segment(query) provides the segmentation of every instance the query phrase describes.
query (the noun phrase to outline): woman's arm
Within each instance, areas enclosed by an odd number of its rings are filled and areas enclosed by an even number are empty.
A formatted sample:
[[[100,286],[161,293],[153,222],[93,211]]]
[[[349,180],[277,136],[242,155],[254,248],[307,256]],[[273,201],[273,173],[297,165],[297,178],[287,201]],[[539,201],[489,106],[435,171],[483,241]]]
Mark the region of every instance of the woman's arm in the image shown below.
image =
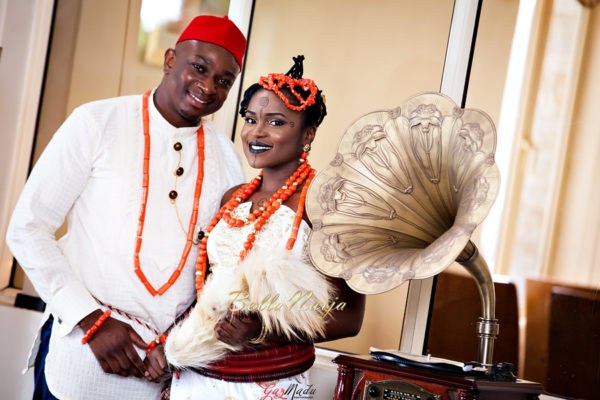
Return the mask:
[[[333,307],[323,316],[326,320],[324,337],[316,338],[313,342],[323,342],[357,335],[361,329],[365,305],[365,296],[350,289],[343,279],[337,278],[327,278],[331,284],[335,287],[337,295],[329,304]],[[260,336],[262,328],[262,322],[257,314],[245,314],[237,312],[229,312],[216,324],[215,331],[217,339],[231,345],[238,345],[247,344]],[[302,337],[291,340],[283,334],[272,333],[263,339],[264,341],[302,343],[310,341]]]
[[[354,291],[349,287],[343,279],[339,278],[328,278],[329,281],[336,289],[338,299],[335,299],[332,310],[328,315],[325,330],[325,338],[315,340],[315,342],[320,342],[355,336],[358,334],[361,328],[365,309],[365,295]]]

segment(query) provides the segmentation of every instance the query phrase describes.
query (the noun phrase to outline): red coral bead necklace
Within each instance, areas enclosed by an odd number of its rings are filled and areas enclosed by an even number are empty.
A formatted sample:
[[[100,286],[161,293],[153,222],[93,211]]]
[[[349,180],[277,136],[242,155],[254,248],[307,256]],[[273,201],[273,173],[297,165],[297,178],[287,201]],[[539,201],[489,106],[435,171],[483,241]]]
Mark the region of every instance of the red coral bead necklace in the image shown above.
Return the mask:
[[[249,223],[254,223],[253,230],[247,237],[240,254],[240,261],[244,260],[253,246],[256,236],[273,213],[294,193],[301,184],[305,181],[292,227],[292,232],[286,244],[288,251],[293,248],[303,216],[306,193],[311,182],[315,175],[315,171],[306,160],[307,154],[303,153],[301,157],[301,164],[281,188],[276,191],[273,195],[258,208],[248,215],[245,220],[231,217],[231,212],[252,194],[260,185],[263,173],[241,187],[235,192],[230,200],[225,204],[211,221],[206,230],[206,234],[200,242],[198,250],[198,258],[196,266],[196,289],[199,297],[203,287],[207,264],[207,253],[206,248],[209,234],[222,218],[229,226],[240,228]]]
[[[164,283],[157,291],[147,279],[141,268],[140,263],[139,255],[142,243],[142,237],[145,219],[146,207],[148,195],[149,179],[150,143],[148,102],[151,91],[150,90],[143,95],[143,130],[145,143],[144,148],[142,192],[142,198],[139,215],[134,254],[134,269],[135,273],[152,296],[164,294],[175,282],[180,275],[184,267],[193,243],[193,235],[197,220],[198,214],[199,199],[201,194],[204,171],[204,135],[203,124],[198,128],[197,137],[198,171],[196,181],[192,213],[190,219],[186,242],[179,264],[166,283]]]

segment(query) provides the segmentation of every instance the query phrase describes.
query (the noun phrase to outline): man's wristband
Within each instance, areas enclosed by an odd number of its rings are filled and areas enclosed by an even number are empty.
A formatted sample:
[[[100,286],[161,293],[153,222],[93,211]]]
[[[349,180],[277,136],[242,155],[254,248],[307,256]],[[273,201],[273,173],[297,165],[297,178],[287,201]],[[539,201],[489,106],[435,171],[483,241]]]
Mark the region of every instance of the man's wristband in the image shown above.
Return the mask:
[[[147,354],[159,344],[163,344],[166,342],[167,336],[166,334],[162,334],[161,336],[157,337],[151,342],[146,350],[146,354]]]
[[[111,314],[111,310],[106,310],[99,318],[90,329],[89,328],[82,339],[82,344],[86,344],[93,334],[101,327],[104,322]]]

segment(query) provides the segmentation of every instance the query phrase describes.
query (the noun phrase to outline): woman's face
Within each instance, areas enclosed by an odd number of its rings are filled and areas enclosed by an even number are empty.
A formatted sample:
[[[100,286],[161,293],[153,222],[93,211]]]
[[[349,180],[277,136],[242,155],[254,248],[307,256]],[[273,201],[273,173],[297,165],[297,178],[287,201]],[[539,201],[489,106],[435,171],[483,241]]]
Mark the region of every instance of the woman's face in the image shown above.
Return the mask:
[[[287,108],[283,101],[273,92],[265,89],[259,89],[250,100],[244,117],[245,121],[241,134],[243,145],[244,153],[250,165],[255,168],[283,168],[293,165],[298,166],[298,161],[304,145],[313,141],[315,131],[314,127],[303,127],[303,121],[301,112],[294,111]]]

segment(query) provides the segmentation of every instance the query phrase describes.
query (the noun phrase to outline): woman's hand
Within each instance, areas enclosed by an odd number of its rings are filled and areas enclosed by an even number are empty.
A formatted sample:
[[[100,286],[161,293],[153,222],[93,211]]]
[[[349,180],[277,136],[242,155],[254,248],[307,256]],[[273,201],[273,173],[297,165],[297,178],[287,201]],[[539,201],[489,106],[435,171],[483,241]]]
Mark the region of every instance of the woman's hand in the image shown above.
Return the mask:
[[[144,363],[148,370],[149,374],[146,378],[150,381],[155,382],[160,382],[168,379],[171,375],[165,356],[164,351],[164,344],[159,344],[150,351],[145,358]]]
[[[262,323],[257,314],[245,314],[229,310],[225,316],[216,324],[215,329],[216,338],[224,343],[235,346],[245,344],[259,336],[262,329]]]
[[[104,372],[108,373],[117,374],[125,377],[129,376],[142,377],[149,376],[148,369],[135,350],[134,345],[145,350],[148,346],[138,334],[127,324],[116,319],[108,317],[104,322],[100,328],[93,334],[87,343],[98,361]],[[98,319],[102,315],[102,311],[96,310],[84,318],[78,323],[85,333]]]

